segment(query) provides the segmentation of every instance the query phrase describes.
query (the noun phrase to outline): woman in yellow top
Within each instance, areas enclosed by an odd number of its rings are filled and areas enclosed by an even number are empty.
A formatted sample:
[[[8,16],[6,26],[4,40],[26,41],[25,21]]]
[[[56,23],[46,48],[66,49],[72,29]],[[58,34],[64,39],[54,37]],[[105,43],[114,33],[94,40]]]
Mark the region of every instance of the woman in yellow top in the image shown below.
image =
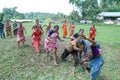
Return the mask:
[[[70,53],[73,57],[74,61],[74,67],[76,67],[78,65],[79,61],[78,55],[78,51],[81,51],[79,43],[80,38],[81,38],[78,34],[74,34],[75,39],[74,40],[69,42],[67,46],[65,47],[63,52],[61,56],[62,60],[64,60]]]

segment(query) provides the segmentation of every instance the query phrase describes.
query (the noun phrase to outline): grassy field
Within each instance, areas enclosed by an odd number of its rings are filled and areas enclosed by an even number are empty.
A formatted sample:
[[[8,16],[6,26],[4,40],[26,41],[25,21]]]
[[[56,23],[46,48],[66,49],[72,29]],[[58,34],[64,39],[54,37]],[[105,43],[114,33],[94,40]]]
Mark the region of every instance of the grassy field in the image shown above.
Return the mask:
[[[58,66],[54,66],[51,59],[47,64],[46,61],[46,54],[44,50],[43,51],[44,36],[42,39],[41,50],[42,50],[40,55],[36,54],[31,44],[31,28],[33,24],[34,23],[24,23],[26,30],[27,30],[26,39],[25,45],[20,44],[20,49],[17,49],[16,38],[11,38],[3,39],[5,40],[0,39],[0,80],[89,80],[89,75],[85,73],[85,72],[81,65],[78,66],[74,74],[71,73],[73,68],[73,62],[68,61],[62,62],[60,60],[60,56],[66,43],[69,39],[67,37],[64,42],[60,42],[59,44],[58,55],[59,58],[58,61],[60,65]],[[105,63],[103,67],[100,75],[97,80],[120,80],[120,37],[120,26],[113,25],[97,24],[96,25],[97,30],[96,41],[99,42],[101,45],[101,51],[105,61]],[[82,24],[76,23],[75,26],[75,32],[78,32],[80,28],[86,29],[85,30],[85,35],[88,36],[89,36],[89,28],[93,25],[89,24]],[[61,31],[61,25],[63,24],[59,24],[60,26],[60,31],[59,29],[60,36],[62,36]],[[45,31],[45,26],[43,26],[43,27]]]

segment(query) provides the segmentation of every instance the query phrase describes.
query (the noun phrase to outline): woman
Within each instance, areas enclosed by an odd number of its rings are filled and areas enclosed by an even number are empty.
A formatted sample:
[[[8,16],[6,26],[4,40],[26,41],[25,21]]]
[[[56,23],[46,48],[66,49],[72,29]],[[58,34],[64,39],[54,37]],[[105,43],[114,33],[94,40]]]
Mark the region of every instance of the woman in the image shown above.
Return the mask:
[[[43,32],[42,31],[38,26],[33,32],[32,35],[33,40],[32,43],[33,41],[33,46],[35,49],[38,54],[40,52],[40,48],[39,50],[40,46],[41,36]]]
[[[74,32],[74,27],[75,29],[74,22],[72,22],[72,24],[70,26],[70,38],[73,36]]]
[[[46,31],[46,35],[47,33],[51,28],[51,22],[49,22],[49,24],[47,26]]]
[[[43,33],[43,30],[41,26],[41,24],[40,24],[38,19],[36,19],[35,24],[32,28],[33,30],[37,28],[38,26],[42,31]]]
[[[63,21],[62,29],[63,33],[63,36],[61,37],[66,38],[67,34],[67,28],[66,21]]]
[[[9,20],[5,22],[6,32],[8,38],[9,36],[12,37],[11,24],[9,22]]]
[[[32,28],[32,33],[38,28],[42,30],[42,34],[44,33],[43,29],[42,29],[41,24],[40,24],[38,19],[36,19],[35,24]],[[32,46],[33,44],[34,39],[33,41],[33,35],[32,38]]]
[[[14,28],[17,29],[17,35],[16,33],[18,47],[18,49],[21,42],[24,44],[25,40],[24,30],[26,34],[26,31],[22,24],[23,23],[19,23],[18,27]]]
[[[96,29],[94,24],[90,29],[89,34],[89,39],[94,40],[95,40],[96,33]]]
[[[75,34],[78,34],[80,36],[84,35],[84,29],[80,29],[78,33]],[[74,35],[70,37],[71,41],[75,39]]]
[[[81,47],[80,47],[84,53],[83,56],[83,60],[81,62],[84,66],[86,68],[86,72],[87,70],[89,72],[90,70],[90,80],[95,80],[98,76],[100,73],[102,67],[104,63],[104,61],[99,51],[95,45],[96,43],[92,40],[88,38],[87,39],[84,35],[83,37],[82,35],[83,39],[80,39],[80,41]],[[86,40],[87,40],[90,42],[84,41]],[[84,38],[85,40],[83,40]]]
[[[61,40],[59,41],[64,41],[60,39],[58,31],[59,30],[59,26],[57,25],[55,25],[53,30],[48,31],[48,32],[45,38],[45,46],[44,44],[45,51],[49,53],[51,51],[53,51],[53,53],[54,65],[58,65],[57,62],[57,54],[58,44],[57,39]]]

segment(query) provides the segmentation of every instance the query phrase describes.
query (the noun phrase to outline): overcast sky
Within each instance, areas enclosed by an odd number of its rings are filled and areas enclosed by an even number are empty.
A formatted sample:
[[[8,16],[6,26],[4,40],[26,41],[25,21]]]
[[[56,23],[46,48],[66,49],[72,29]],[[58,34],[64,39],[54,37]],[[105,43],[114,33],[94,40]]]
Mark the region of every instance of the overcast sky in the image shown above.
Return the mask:
[[[2,10],[5,6],[7,8],[16,7],[14,6],[18,7],[17,10],[19,12],[25,13],[26,12],[42,12],[55,13],[62,12],[60,13],[69,14],[72,10],[72,5],[69,4],[69,0],[0,0],[0,12],[2,12]]]

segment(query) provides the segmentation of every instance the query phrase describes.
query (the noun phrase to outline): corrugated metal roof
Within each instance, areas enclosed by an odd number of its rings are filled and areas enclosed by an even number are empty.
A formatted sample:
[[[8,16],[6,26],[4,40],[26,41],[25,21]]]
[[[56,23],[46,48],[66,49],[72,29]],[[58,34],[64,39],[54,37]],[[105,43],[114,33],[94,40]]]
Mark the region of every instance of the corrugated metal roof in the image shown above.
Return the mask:
[[[120,17],[120,12],[102,12],[98,14],[99,16],[110,17]]]

